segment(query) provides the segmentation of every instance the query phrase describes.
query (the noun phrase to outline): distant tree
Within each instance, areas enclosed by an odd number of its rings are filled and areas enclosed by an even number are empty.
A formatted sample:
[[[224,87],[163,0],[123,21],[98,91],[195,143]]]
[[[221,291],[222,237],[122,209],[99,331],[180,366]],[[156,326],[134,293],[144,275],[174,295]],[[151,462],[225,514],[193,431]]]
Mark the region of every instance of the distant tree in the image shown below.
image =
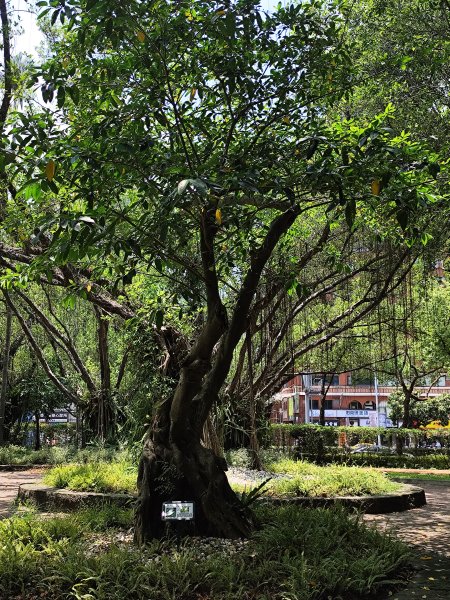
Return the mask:
[[[410,408],[410,416],[411,422],[415,427],[424,426],[433,421],[440,421],[443,426],[447,425],[449,421],[450,411],[450,396],[447,394],[443,394],[432,398],[420,398],[416,397],[412,400]],[[396,425],[402,420],[403,414],[404,399],[402,392],[395,392],[388,397],[388,408],[390,417]]]

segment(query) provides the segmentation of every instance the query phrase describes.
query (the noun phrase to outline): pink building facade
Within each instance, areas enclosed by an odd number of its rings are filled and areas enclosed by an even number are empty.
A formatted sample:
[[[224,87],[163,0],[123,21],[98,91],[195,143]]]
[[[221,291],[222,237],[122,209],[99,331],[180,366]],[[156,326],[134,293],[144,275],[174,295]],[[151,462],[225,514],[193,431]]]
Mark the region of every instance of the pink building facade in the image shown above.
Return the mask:
[[[327,425],[334,426],[369,426],[392,427],[392,423],[387,412],[387,400],[390,394],[398,390],[396,386],[375,385],[374,383],[365,385],[360,384],[352,385],[352,376],[349,372],[334,375],[327,393],[325,403],[325,420]],[[272,399],[271,421],[275,423],[319,423],[319,418],[322,383],[322,374],[313,374],[308,376],[298,375],[288,382]],[[433,397],[446,393],[450,393],[450,378],[443,374],[433,385],[415,389],[422,390],[423,397]],[[325,389],[329,386],[327,382]]]

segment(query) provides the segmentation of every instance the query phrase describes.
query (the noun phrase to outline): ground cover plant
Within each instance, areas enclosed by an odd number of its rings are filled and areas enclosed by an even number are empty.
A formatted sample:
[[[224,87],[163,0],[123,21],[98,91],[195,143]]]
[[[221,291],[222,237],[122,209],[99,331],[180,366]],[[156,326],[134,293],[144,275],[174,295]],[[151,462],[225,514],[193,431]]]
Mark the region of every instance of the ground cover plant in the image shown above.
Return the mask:
[[[72,464],[57,466],[50,470],[44,477],[44,482],[51,486],[59,488],[66,488],[78,491],[86,491],[112,493],[136,493],[137,468],[127,461],[117,462],[108,462],[100,461],[81,464]]]
[[[313,497],[324,496],[343,496],[348,495],[353,496],[387,494],[398,490],[399,486],[387,478],[383,473],[370,469],[333,465],[320,467],[304,461],[296,461],[285,459],[269,464],[269,470],[275,473],[286,474],[287,478],[277,479],[270,482],[270,491],[277,495],[309,496]]]
[[[132,545],[129,530],[132,520],[132,512],[112,507],[102,507],[44,520],[37,514],[17,515],[0,523],[0,597],[27,600],[38,597],[59,600],[69,598],[97,600],[142,600],[150,598],[154,600],[229,600],[261,598],[312,600],[327,598],[353,600],[376,596],[384,587],[402,582],[408,570],[409,552],[406,546],[364,525],[356,515],[351,516],[342,509],[257,508],[257,516],[262,526],[248,541],[236,540],[188,538],[178,542],[174,540],[155,541],[142,549]]]
[[[322,467],[302,461],[284,459],[268,464],[268,470],[281,476],[268,481],[266,488],[267,493],[274,495],[311,496],[309,497],[378,494],[394,492],[400,487],[391,481],[382,473],[374,470],[334,465]],[[112,463],[100,462],[93,463],[63,465],[52,468],[44,477],[44,482],[52,486],[80,491],[136,493],[137,470],[129,461]],[[239,493],[259,484],[252,480],[250,486],[240,483],[233,483],[232,487]],[[261,475],[261,481],[266,476]]]
[[[0,464],[5,465],[50,464],[54,464],[57,462],[63,462],[63,458],[66,454],[66,449],[60,448],[46,447],[36,451],[23,446],[13,445],[6,446],[0,446]]]
[[[118,450],[112,447],[97,447],[93,446],[82,449],[78,449],[68,446],[48,446],[44,447],[39,450],[34,450],[28,447],[15,445],[8,445],[6,446],[0,446],[0,464],[7,465],[34,465],[47,464],[54,465],[74,462],[83,463],[100,461],[111,462],[120,462],[126,460],[131,460],[130,452],[124,450]]]

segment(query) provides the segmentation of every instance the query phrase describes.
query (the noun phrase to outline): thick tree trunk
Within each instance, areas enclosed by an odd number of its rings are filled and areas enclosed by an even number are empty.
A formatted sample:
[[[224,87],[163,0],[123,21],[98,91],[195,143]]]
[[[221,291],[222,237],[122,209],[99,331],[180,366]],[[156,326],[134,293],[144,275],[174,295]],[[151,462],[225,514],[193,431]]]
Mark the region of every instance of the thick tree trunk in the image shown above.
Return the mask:
[[[326,383],[325,378],[325,374],[323,374],[322,380],[321,393],[320,408],[319,419],[319,423],[321,426],[325,426],[325,402],[327,394]]]
[[[225,460],[201,444],[199,436],[186,437],[169,434],[169,402],[166,402],[161,411],[160,421],[147,438],[139,466],[138,479],[139,500],[136,511],[135,528],[135,541],[141,544],[153,538],[159,538],[172,533],[180,533],[180,529],[172,530],[170,525],[161,520],[162,503],[175,500],[193,501],[195,506],[195,521],[185,530],[190,534],[231,538],[248,537],[255,525],[251,512],[243,506],[229,485],[225,471],[227,467]],[[191,423],[186,422],[186,430],[191,430]]]
[[[259,471],[263,469],[260,457],[260,447],[257,432],[256,417],[257,407],[253,384],[254,379],[253,370],[253,358],[251,336],[250,330],[248,328],[246,335],[247,354],[248,362],[249,390],[249,445],[252,469],[259,470]]]
[[[8,373],[10,357],[12,322],[12,309],[7,305],[6,308],[6,321],[5,342],[3,355],[2,378],[2,383],[0,393],[0,445],[4,444],[6,440],[5,431],[5,414],[8,395]]]
[[[203,430],[203,434],[202,438],[203,442],[203,445],[210,449],[215,455],[219,457],[223,457],[223,446],[217,432],[212,419],[211,415],[209,415],[205,423]]]
[[[408,390],[404,390],[403,413],[402,429],[403,428],[409,428],[411,424],[410,410],[411,406],[412,395],[410,391]]]
[[[95,433],[99,440],[104,441],[115,433],[115,413],[112,405],[111,388],[111,374],[109,356],[108,334],[109,330],[109,320],[102,309],[95,307],[95,311],[97,322],[97,332],[98,350],[100,369],[100,378],[101,382],[100,387],[96,394],[91,397],[89,412],[89,417],[91,428]]]
[[[34,449],[37,451],[41,449],[40,430],[40,415],[39,411],[36,411],[34,415],[35,417],[35,440]]]
[[[225,472],[226,462],[201,444],[203,428],[213,405],[219,401],[219,393],[229,372],[235,349],[247,328],[249,311],[263,270],[279,239],[295,220],[299,213],[299,207],[291,207],[273,221],[262,244],[252,254],[249,268],[236,299],[234,310],[230,320],[220,297],[214,254],[214,237],[217,230],[214,204],[202,211],[200,245],[207,302],[207,319],[183,363],[178,383],[171,400],[163,403],[159,410],[155,424],[146,442],[140,464],[138,476],[139,497],[136,511],[135,538],[138,544],[165,534],[165,526],[161,519],[162,501],[185,500],[195,502],[195,534],[236,538],[249,536],[255,525],[251,512],[243,506],[229,485]]]

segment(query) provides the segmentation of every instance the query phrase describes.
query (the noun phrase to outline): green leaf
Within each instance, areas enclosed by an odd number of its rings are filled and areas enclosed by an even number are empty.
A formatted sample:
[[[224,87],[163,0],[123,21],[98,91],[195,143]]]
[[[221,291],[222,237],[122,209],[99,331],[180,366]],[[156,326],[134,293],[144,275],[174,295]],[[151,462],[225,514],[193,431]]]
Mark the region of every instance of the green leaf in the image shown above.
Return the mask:
[[[57,186],[53,180],[52,181],[48,181],[47,184],[51,191],[55,193],[56,194],[58,194],[59,190]]]
[[[67,88],[70,97],[75,105],[79,104],[80,95],[79,94],[79,89],[77,86],[73,85]]]
[[[53,25],[55,24],[59,14],[59,9],[56,9],[53,13],[51,19],[51,25]]]
[[[155,319],[155,324],[158,329],[159,329],[162,327],[164,319],[164,313],[160,308],[157,312],[156,310]]]
[[[350,229],[353,227],[355,219],[356,213],[356,204],[355,200],[351,200],[347,202],[345,209],[345,217],[347,224]]]
[[[439,163],[435,162],[428,164],[428,171],[433,178],[436,179],[437,179],[437,175],[438,175],[441,169]]]
[[[191,185],[200,195],[206,195],[208,191],[208,187],[205,182],[200,179],[185,179],[178,183],[177,192],[179,195],[183,195],[188,189]]]
[[[57,104],[58,108],[62,108],[64,106],[65,100],[65,88],[62,86],[61,85],[58,89],[57,94]]]
[[[186,179],[179,182],[177,189],[177,193],[180,195],[183,195],[186,191],[188,187],[192,180],[190,179]]]
[[[396,215],[397,221],[402,229],[406,230],[409,220],[409,211],[404,207],[397,210]]]

